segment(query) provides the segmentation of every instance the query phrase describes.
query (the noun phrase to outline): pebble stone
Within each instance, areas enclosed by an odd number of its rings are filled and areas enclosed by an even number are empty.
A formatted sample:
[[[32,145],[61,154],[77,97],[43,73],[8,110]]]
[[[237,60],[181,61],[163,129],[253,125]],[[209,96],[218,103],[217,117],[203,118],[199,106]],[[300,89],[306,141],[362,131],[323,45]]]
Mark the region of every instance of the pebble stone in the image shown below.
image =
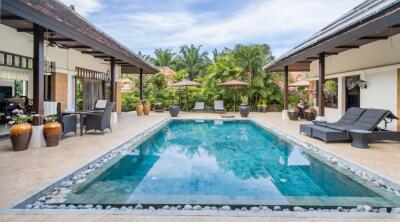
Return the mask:
[[[259,207],[252,207],[251,206],[250,211],[256,212],[254,211],[260,211]]]
[[[242,206],[241,211],[247,211],[249,210],[245,207],[243,207]]]
[[[199,205],[195,205],[193,208],[193,210],[201,210],[203,208]]]
[[[292,211],[301,212],[305,211],[305,209],[301,207],[296,206],[292,209],[294,210]]]
[[[164,205],[162,209],[165,210],[169,210],[170,209],[169,205],[165,205],[165,207]]]
[[[231,207],[226,205],[224,206],[223,206],[219,209],[226,211],[232,210],[231,209]]]
[[[210,210],[210,206],[204,206],[202,210]]]
[[[138,204],[133,208],[136,210],[142,210],[143,208],[144,207],[140,204]]]
[[[183,210],[191,210],[194,208],[192,206],[187,204],[187,205],[184,206]]]
[[[176,208],[177,210],[181,210],[183,208],[181,207],[183,206],[180,205],[176,206]]]
[[[400,214],[400,207],[396,207],[398,208],[392,208],[391,213],[393,213]]]
[[[279,206],[274,206],[273,209],[275,211],[281,211],[282,208]]]
[[[149,206],[148,209],[149,210],[153,211],[156,210],[153,206]]]

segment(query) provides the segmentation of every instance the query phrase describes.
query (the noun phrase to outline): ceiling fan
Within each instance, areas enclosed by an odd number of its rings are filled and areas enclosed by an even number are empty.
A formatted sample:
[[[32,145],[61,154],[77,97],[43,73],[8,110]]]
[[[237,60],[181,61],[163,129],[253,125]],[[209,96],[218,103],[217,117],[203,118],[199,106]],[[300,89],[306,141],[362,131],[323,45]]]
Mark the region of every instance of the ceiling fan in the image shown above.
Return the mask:
[[[48,42],[47,46],[52,47],[58,47],[63,49],[67,49],[68,47],[64,45],[57,42],[56,42],[55,38],[55,34],[54,33],[50,33],[50,37],[48,38]]]

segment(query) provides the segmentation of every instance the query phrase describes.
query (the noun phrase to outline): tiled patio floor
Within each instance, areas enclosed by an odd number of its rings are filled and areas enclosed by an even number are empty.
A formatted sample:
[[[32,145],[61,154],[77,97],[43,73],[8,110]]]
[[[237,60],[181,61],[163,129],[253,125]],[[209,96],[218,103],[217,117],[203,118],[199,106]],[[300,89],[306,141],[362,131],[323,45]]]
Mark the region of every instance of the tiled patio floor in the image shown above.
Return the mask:
[[[168,113],[153,113],[149,116],[138,117],[133,113],[124,113],[119,116],[119,122],[113,129],[113,133],[107,133],[103,135],[90,135],[70,137],[62,141],[59,147],[34,149],[22,152],[12,152],[9,140],[0,141],[0,208],[7,208],[32,194],[36,193],[79,167],[129,138],[134,136],[147,128],[168,117]],[[279,128],[284,131],[312,142],[346,159],[354,162],[396,181],[400,181],[400,143],[389,142],[376,144],[372,144],[370,149],[364,150],[351,148],[350,144],[327,144],[298,134],[298,125],[302,121],[282,121],[280,113],[252,113],[251,118],[264,122]],[[93,215],[8,215],[0,215],[0,221],[70,221],[74,220],[87,221],[108,221],[112,220],[133,221],[243,221],[280,221],[280,218],[229,218],[197,216],[193,217],[126,216],[120,215],[109,215],[105,216]],[[188,113],[181,113],[180,118],[221,118],[216,114]],[[282,218],[282,221],[300,221],[297,219]],[[358,219],[350,220],[345,221],[368,221]],[[315,218],[308,221],[316,221]],[[329,219],[324,221],[334,221]]]

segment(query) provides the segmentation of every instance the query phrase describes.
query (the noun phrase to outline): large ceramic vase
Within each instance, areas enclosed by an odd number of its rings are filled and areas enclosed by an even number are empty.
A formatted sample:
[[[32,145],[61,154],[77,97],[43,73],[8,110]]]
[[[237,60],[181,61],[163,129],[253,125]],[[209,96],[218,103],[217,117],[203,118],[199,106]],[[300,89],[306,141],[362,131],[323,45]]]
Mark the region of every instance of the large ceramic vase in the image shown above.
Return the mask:
[[[288,110],[287,113],[290,120],[298,120],[299,116],[299,111],[297,110]]]
[[[171,105],[169,109],[169,110],[171,117],[177,117],[181,109],[180,106],[176,105]]]
[[[248,117],[248,116],[250,112],[250,106],[246,105],[240,105],[239,110],[241,117]]]
[[[32,127],[30,124],[26,123],[19,123],[21,124],[16,124],[11,127],[10,132],[10,138],[14,151],[23,151],[28,149],[28,148],[32,133]]]
[[[144,106],[142,104],[138,104],[136,107],[136,112],[138,116],[142,116],[144,113]]]
[[[317,115],[317,111],[316,110],[312,108],[309,108],[305,110],[304,115],[305,113],[305,118],[307,121],[311,121],[315,120]]]
[[[148,103],[144,104],[144,106],[143,111],[144,115],[149,115],[151,109],[151,105]]]
[[[44,125],[43,130],[43,132],[47,147],[51,147],[58,146],[61,136],[62,128],[61,124],[55,121],[53,122],[48,122]]]

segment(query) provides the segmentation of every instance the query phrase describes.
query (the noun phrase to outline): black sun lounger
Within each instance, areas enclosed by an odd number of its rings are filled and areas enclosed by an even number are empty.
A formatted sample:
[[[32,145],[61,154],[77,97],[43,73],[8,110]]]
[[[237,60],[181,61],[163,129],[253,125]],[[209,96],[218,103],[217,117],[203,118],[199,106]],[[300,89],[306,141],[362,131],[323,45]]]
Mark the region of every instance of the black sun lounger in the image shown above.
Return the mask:
[[[300,126],[300,130],[306,134],[310,136],[318,138],[326,142],[341,141],[347,141],[351,140],[350,133],[349,135],[348,131],[353,129],[371,131],[378,131],[378,124],[386,118],[396,118],[393,113],[387,110],[377,109],[368,109],[359,117],[357,121],[352,124],[327,125],[325,126],[311,125]],[[393,135],[390,136],[393,137]]]
[[[348,109],[344,115],[336,122],[332,123],[320,122],[315,121],[314,124],[301,124],[300,127],[300,133],[303,133],[309,136],[312,136],[312,130],[315,125],[324,127],[333,126],[340,126],[349,125],[355,123],[367,109],[361,108],[353,107],[349,109]]]

